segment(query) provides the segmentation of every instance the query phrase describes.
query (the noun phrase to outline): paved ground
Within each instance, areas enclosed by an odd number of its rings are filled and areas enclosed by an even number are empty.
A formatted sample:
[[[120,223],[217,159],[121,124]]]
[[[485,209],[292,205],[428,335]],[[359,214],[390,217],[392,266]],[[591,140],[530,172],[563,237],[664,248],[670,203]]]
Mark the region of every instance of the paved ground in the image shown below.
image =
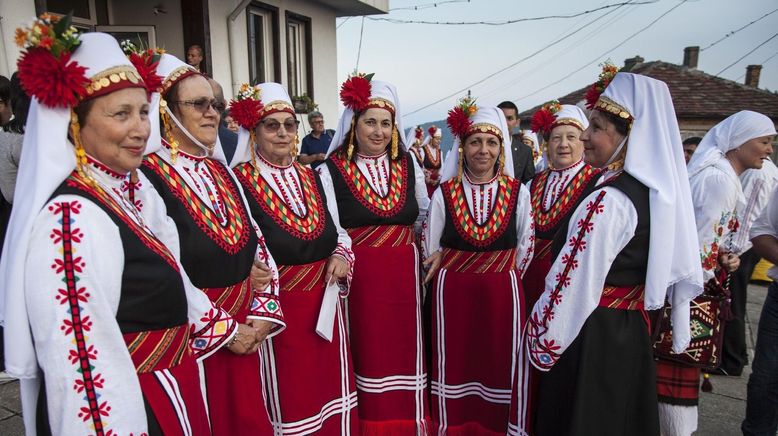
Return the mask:
[[[699,429],[695,435],[727,436],[741,434],[740,425],[745,413],[746,385],[750,371],[750,367],[746,367],[743,375],[739,377],[727,377],[711,376],[714,388],[712,393],[701,393],[701,399],[699,413]],[[24,434],[19,395],[18,381],[3,379],[0,382],[0,435],[7,436],[20,436]],[[750,285],[747,309],[747,341],[752,356],[758,321],[767,288],[760,285]]]

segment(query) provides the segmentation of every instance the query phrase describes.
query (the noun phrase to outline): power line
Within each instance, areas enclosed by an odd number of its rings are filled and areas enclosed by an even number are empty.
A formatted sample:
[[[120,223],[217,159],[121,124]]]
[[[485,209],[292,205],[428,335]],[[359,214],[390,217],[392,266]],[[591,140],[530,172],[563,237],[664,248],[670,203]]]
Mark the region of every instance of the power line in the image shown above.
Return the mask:
[[[778,56],[778,52],[776,52],[760,63],[759,65],[764,65],[777,56]],[[745,77],[746,73],[744,73],[735,80],[738,81],[739,81]]]
[[[340,23],[336,26],[336,30],[338,29],[344,24],[351,18],[353,18],[354,17],[351,16],[347,17]]]
[[[602,59],[612,51],[620,47],[636,36],[649,28],[664,17],[685,3],[690,0],[684,0],[674,6],[662,14],[647,25],[642,28],[631,35],[615,46],[607,50],[589,62],[558,80],[531,93],[521,97],[514,101],[519,101],[543,91],[563,81],[594,63]]]
[[[399,19],[384,17],[367,17],[368,19],[376,21],[383,21],[395,24],[417,24],[440,25],[483,25],[498,26],[518,23],[521,22],[538,21],[552,19],[566,19],[573,18],[597,12],[605,9],[623,6],[629,4],[637,5],[638,4],[644,4],[655,3],[659,0],[652,0],[635,3],[627,2],[616,3],[581,12],[563,15],[551,15],[538,17],[522,18],[500,21],[462,21],[458,22],[440,21],[410,20]]]
[[[604,14],[590,21],[577,29],[563,36],[519,60],[495,72],[490,74],[485,77],[454,92],[431,103],[407,113],[404,116],[412,115],[462,93],[472,87],[482,83],[487,80],[522,63],[540,53],[574,35],[606,16],[608,14]],[[634,5],[645,4],[645,2],[643,3],[630,3]],[[623,4],[630,4],[628,1]]]
[[[706,50],[716,45],[727,38],[739,32],[772,14],[778,11],[778,9],[774,9],[774,10],[763,15],[757,19],[752,21],[749,23],[735,30],[728,33],[718,40],[701,49],[700,51]]]
[[[446,0],[448,1],[443,1],[432,3],[423,4],[414,6],[402,7],[393,8],[389,9],[390,12],[398,10],[419,10],[431,8],[440,6],[445,4],[458,3],[470,3],[470,0]]]
[[[357,58],[356,63],[355,69],[354,70],[355,74],[358,71],[362,45],[363,39],[363,35],[365,18],[363,15],[361,25],[359,41]]]
[[[714,75],[718,76],[736,64],[755,51],[773,39],[777,37],[778,37],[778,33],[777,33],[772,36],[741,57]]]

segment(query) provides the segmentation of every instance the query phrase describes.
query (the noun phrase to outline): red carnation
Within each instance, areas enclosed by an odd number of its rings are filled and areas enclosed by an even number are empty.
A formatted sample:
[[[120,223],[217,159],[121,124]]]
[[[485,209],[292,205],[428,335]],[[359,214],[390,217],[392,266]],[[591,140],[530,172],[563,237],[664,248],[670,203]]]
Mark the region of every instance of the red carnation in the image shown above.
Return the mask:
[[[371,86],[370,82],[367,78],[359,76],[352,76],[342,84],[340,92],[340,98],[344,105],[356,112],[361,112],[368,105],[371,94]]]
[[[132,52],[129,56],[130,61],[136,69],[144,82],[147,93],[149,96],[154,92],[158,91],[162,86],[162,77],[157,74],[158,61],[154,62],[151,54],[145,54],[142,56]]]
[[[230,114],[235,121],[243,128],[250,131],[254,129],[260,120],[261,115],[264,108],[262,102],[251,98],[240,100],[232,100],[230,104]]]
[[[422,139],[423,135],[423,130],[421,127],[417,127],[415,131],[415,135],[416,139]]]
[[[600,89],[598,82],[592,84],[585,94],[586,106],[589,110],[593,109],[595,104],[599,98],[602,93],[604,89]]]
[[[82,97],[86,96],[86,86],[90,83],[85,74],[87,69],[74,62],[70,62],[70,53],[62,53],[59,58],[54,57],[50,52],[42,48],[31,48],[22,55],[18,63],[19,78],[22,86],[28,94],[38,99],[40,103],[50,107],[71,107],[76,105]]]
[[[544,136],[549,134],[551,129],[552,124],[556,121],[556,118],[550,111],[543,109],[536,111],[531,120],[531,130],[534,132],[541,132]]]
[[[472,124],[472,122],[469,117],[461,107],[456,107],[448,111],[447,124],[452,133],[463,140]]]
[[[435,131],[436,133],[437,128],[436,126],[432,126],[428,128],[428,131],[429,135],[434,137]]]

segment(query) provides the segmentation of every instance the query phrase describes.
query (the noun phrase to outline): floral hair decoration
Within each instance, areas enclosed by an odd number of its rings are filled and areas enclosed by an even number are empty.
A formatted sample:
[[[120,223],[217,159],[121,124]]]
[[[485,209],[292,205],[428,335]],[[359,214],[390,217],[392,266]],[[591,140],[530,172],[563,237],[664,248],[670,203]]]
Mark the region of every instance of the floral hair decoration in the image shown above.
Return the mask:
[[[619,68],[609,61],[601,64],[602,70],[597,81],[590,86],[585,95],[586,105],[587,109],[593,109],[600,96],[604,91],[618,72]]]
[[[121,47],[131,62],[138,72],[144,82],[148,96],[155,92],[161,92],[162,86],[162,77],[157,74],[157,69],[161,57],[166,51],[161,48],[148,48],[144,50],[140,49],[129,40],[125,40],[120,43]]]
[[[453,109],[449,110],[447,120],[447,124],[452,133],[463,142],[473,124],[470,118],[476,113],[478,109],[473,98],[469,97],[463,97]]]
[[[536,133],[540,132],[546,139],[550,133],[557,118],[556,114],[560,111],[561,107],[560,103],[556,100],[553,100],[543,105],[542,108],[535,112],[531,119],[531,130]]]

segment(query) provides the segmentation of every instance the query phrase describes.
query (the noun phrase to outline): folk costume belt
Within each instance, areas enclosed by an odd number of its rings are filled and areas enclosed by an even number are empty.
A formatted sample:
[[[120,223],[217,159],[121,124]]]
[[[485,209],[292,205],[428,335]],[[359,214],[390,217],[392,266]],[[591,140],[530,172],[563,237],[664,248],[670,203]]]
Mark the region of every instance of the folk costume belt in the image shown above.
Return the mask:
[[[517,249],[513,249],[481,252],[476,252],[457,250],[447,248],[443,248],[442,253],[443,256],[441,264],[441,268],[456,272],[465,273],[495,273],[508,272],[516,268]]]
[[[133,362],[138,373],[146,373],[174,367],[180,364],[184,358],[192,355],[189,346],[189,327],[186,323],[172,328],[123,334],[123,337]]]
[[[411,245],[414,241],[414,234],[412,226],[400,225],[380,225],[378,226],[369,226],[353,228],[347,230],[354,246],[383,247],[396,247],[404,245]]]

